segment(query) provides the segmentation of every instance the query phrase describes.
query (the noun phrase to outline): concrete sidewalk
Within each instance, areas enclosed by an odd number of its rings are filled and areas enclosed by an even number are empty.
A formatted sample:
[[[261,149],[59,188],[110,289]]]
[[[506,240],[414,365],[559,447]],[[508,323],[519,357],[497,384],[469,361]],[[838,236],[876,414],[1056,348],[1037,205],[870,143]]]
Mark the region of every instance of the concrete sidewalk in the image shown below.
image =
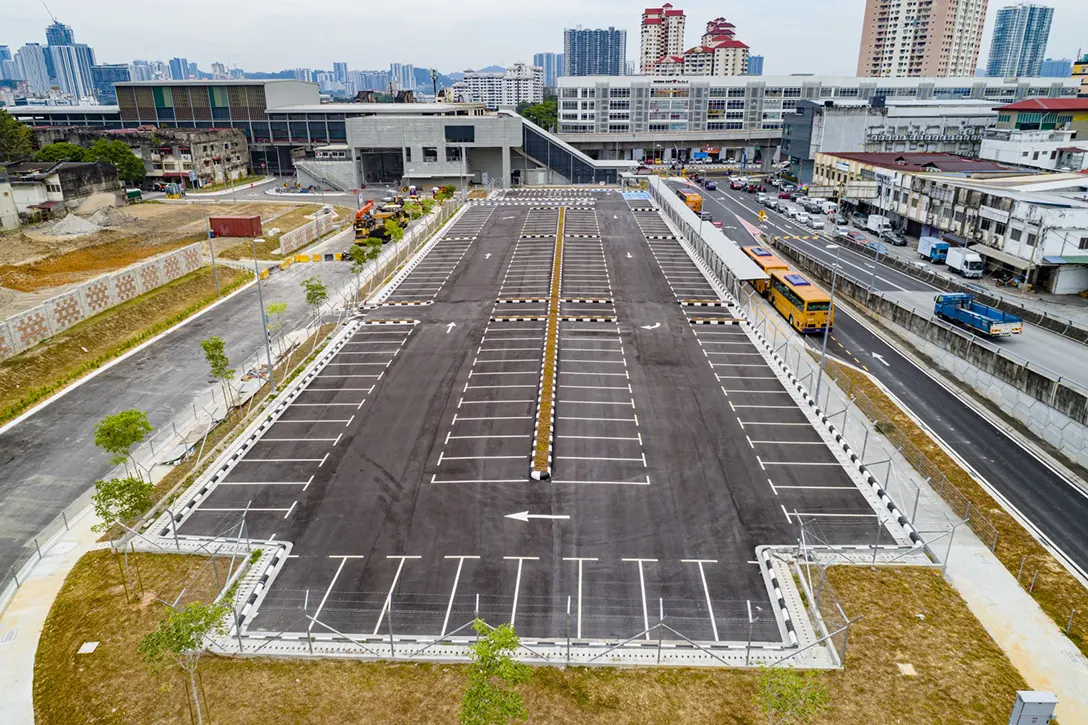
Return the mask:
[[[43,558],[20,588],[6,611],[0,619],[0,711],[4,725],[34,725],[33,698],[33,680],[35,655],[42,630],[50,610],[68,574],[79,559],[88,552],[101,546],[96,541],[100,535],[90,529],[98,520],[89,507],[62,537],[45,550]]]
[[[982,541],[965,525],[958,525],[953,536],[947,531],[950,524],[960,523],[956,515],[882,434],[862,415],[830,377],[825,374],[819,401],[856,452],[866,451],[862,457],[877,477],[884,480],[885,490],[912,521],[937,556],[945,558],[947,579],[957,590],[977,618],[1034,690],[1054,692],[1058,698],[1057,718],[1066,723],[1088,723],[1088,660],[1040,607]],[[756,295],[748,309],[751,319],[762,325],[764,335],[812,393],[819,365],[810,350],[766,302]]]

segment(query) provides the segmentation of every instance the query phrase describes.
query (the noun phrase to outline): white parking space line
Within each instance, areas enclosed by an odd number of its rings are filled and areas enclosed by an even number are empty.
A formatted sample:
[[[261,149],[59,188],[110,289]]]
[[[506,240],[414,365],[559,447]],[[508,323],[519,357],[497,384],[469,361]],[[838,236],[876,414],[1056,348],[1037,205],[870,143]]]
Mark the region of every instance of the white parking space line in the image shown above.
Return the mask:
[[[717,560],[703,560],[681,559],[682,563],[696,563],[698,566],[707,604],[715,642],[720,641],[715,619],[711,600],[703,566],[704,563],[717,563]]]
[[[339,565],[328,587],[307,627],[307,632],[311,631],[315,622],[320,615],[321,611],[327,600],[346,562],[349,557],[343,556]],[[360,556],[359,558],[364,558]]]
[[[464,562],[467,559],[479,559],[479,556],[463,555],[465,556],[445,556],[446,559],[457,559],[458,563],[454,581],[451,591],[441,631],[440,636],[445,636],[448,626],[450,616],[456,593]]]
[[[400,559],[397,570],[390,588],[378,618],[373,634],[377,635],[383,619],[386,613],[391,606],[391,599],[406,560],[411,559],[420,559],[420,556],[402,555],[400,556],[387,556],[386,559]]]
[[[524,561],[528,560],[533,561],[539,560],[539,557],[522,557],[504,556],[504,560],[518,560],[515,589],[509,623],[514,626],[516,619],[517,604],[520,591],[520,582]]]
[[[643,567],[644,562],[656,563],[658,559],[639,559],[625,558],[621,561],[628,562],[636,562],[638,566],[642,607],[644,622],[644,636],[646,640],[650,640],[649,624],[644,572]]]
[[[583,565],[585,561],[597,561],[600,559],[594,558],[563,557],[563,561],[576,561],[578,565],[577,594],[577,610],[576,639],[582,639],[582,603],[583,581]]]

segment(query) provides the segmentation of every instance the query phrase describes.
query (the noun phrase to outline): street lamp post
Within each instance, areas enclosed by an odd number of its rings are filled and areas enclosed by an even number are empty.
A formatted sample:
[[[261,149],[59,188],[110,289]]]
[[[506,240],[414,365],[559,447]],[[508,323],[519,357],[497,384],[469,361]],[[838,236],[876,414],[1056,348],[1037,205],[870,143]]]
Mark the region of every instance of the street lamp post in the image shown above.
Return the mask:
[[[825,247],[827,250],[835,249],[835,258],[832,270],[833,274],[828,314],[828,318],[823,337],[819,366],[815,390],[815,402],[818,407],[819,403],[819,397],[825,363],[828,338],[833,319],[837,277],[837,273],[839,268],[839,262],[841,251],[841,247],[836,244],[830,244]]]
[[[217,291],[217,298],[221,296],[220,284],[218,278],[214,246],[214,241],[210,225],[210,219],[208,211],[207,204],[204,204],[204,208],[206,223],[206,230],[209,243],[213,273],[213,277]]]
[[[271,385],[271,393],[275,395],[276,389],[274,377],[274,368],[272,358],[270,339],[267,328],[260,273],[257,258],[255,239],[251,241],[255,272],[257,279],[257,284],[259,307],[259,311],[263,335],[265,340],[268,366],[269,381]]]

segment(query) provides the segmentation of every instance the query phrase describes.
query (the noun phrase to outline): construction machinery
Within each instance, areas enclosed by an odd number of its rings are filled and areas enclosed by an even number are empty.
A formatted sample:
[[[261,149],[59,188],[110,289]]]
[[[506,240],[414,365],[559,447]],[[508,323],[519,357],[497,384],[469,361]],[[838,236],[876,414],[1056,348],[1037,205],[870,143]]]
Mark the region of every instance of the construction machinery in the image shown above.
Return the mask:
[[[363,240],[373,237],[381,238],[381,236],[384,232],[383,226],[384,222],[378,222],[373,213],[374,204],[374,200],[370,200],[356,212],[353,224],[356,241]]]

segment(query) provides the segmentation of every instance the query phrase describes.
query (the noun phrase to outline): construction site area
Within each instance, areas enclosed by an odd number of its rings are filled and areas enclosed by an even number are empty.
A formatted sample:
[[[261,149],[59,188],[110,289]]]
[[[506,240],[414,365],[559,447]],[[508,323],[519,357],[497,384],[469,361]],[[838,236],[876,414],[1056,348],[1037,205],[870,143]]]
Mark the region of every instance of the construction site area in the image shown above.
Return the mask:
[[[205,256],[209,254],[207,216],[259,216],[265,238],[273,239],[310,221],[315,211],[314,205],[251,203],[220,205],[142,203],[123,208],[105,207],[86,217],[70,214],[63,218],[0,235],[0,317],[6,317],[34,306],[74,285],[201,240]],[[215,252],[228,257],[246,257],[249,253],[233,255],[229,250],[250,237],[220,237],[215,240]],[[338,210],[343,217],[347,210]]]

